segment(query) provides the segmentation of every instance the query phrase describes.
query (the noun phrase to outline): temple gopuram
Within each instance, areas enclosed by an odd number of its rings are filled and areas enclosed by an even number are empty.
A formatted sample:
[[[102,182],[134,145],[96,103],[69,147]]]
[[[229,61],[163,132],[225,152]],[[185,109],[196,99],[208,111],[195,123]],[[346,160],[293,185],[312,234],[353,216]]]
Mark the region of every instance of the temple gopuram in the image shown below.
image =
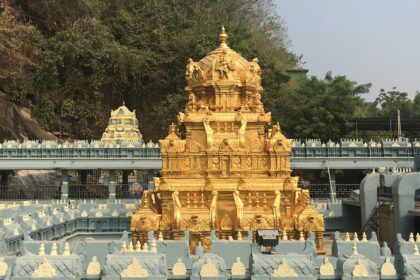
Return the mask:
[[[112,112],[111,109],[111,116],[109,120],[108,125],[105,131],[102,136],[101,141],[109,144],[113,144],[121,142],[143,142],[142,136],[139,129],[138,120],[137,121],[135,110],[131,112],[124,104]]]
[[[318,251],[322,251],[322,237],[324,230],[324,219],[311,204],[308,191],[298,188],[298,177],[292,177],[290,166],[291,140],[287,139],[283,134],[278,123],[269,128],[272,118],[270,112],[265,112],[261,99],[263,92],[261,84],[261,69],[257,57],[249,61],[230,48],[227,43],[228,36],[222,27],[219,39],[221,45],[198,62],[188,59],[185,75],[187,85],[185,90],[189,100],[184,111],[178,114],[178,125],[170,125],[168,135],[165,139],[159,141],[162,155],[162,176],[154,179],[156,189],[144,193],[140,206],[131,217],[131,228],[133,243],[147,241],[147,231],[163,234],[166,239],[182,239],[184,232],[189,231],[191,251],[200,241],[207,251],[211,248],[211,230],[220,238],[236,237],[260,229],[277,228],[291,239],[314,232]]]

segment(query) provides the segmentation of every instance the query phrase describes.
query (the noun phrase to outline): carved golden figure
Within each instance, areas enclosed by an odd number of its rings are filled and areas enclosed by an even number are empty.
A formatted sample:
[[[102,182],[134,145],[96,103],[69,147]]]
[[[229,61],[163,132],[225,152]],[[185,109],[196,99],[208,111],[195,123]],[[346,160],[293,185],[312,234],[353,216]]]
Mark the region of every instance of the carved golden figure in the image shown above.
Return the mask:
[[[187,81],[186,92],[189,99],[184,112],[178,115],[178,124],[186,132],[183,140],[178,134],[176,125],[172,124],[167,137],[159,141],[162,155],[162,175],[160,180],[155,180],[154,196],[144,197],[141,206],[132,216],[131,228],[134,244],[138,240],[145,242],[148,230],[162,231],[167,238],[182,238],[185,230],[189,230],[190,234],[191,250],[201,240],[207,250],[211,247],[210,231],[214,229],[219,236],[235,236],[237,231],[255,230],[259,228],[279,228],[287,231],[288,236],[299,236],[299,232],[315,231],[318,250],[322,248],[323,218],[310,203],[309,193],[298,188],[298,177],[291,177],[290,161],[291,141],[284,136],[278,123],[271,128],[266,128],[272,120],[271,113],[265,113],[261,98],[263,91],[261,84],[261,71],[257,57],[249,61],[227,46],[227,33],[222,29],[220,36],[220,46],[198,62],[189,59],[185,75]],[[155,197],[154,202],[148,197]]]
[[[210,215],[211,227],[212,229],[216,229],[216,225],[217,205],[218,192],[217,191],[213,191],[212,194],[212,198],[210,206]]]
[[[275,226],[277,228],[279,224],[280,214],[281,196],[281,194],[279,190],[275,191],[275,196],[273,204],[273,210]]]

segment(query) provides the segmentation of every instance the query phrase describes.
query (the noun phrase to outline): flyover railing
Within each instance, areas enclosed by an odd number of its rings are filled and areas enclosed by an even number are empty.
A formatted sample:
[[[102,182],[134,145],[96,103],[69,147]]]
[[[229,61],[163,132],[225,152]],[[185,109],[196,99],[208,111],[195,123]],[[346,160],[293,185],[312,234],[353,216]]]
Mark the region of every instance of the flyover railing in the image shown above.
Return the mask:
[[[123,142],[116,144],[109,144],[99,141],[77,141],[73,143],[59,143],[56,141],[26,141],[22,142],[16,141],[4,141],[0,146],[0,159],[5,158],[37,159],[48,158],[71,159],[86,159],[93,158],[97,159],[120,158],[151,158],[155,159],[161,157],[160,150],[158,144],[150,142],[146,144],[142,142],[130,143]],[[360,140],[347,139],[343,139],[336,143],[331,141],[324,143],[316,139],[308,139],[304,140],[293,140],[291,158],[342,157],[413,157],[420,154],[420,142],[416,140],[410,141],[406,139],[386,139],[376,142],[372,141],[368,142],[364,142]]]
[[[344,139],[337,143],[330,141],[326,143],[322,143],[320,140],[312,139],[306,140],[294,140],[293,144],[291,157],[294,158],[341,157],[413,157],[416,155],[420,155],[420,142],[416,140],[410,142],[406,139],[396,140],[388,139],[377,142],[372,141],[368,142],[364,142],[360,140],[354,140]]]

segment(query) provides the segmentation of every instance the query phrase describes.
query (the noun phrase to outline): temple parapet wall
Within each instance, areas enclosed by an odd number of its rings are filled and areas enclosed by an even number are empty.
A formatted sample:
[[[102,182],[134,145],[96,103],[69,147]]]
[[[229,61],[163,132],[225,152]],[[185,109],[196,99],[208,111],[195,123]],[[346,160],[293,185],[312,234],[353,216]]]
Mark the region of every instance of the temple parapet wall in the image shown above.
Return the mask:
[[[211,252],[206,253],[202,245],[198,244],[193,253],[190,253],[188,238],[191,238],[189,231],[184,233],[185,238],[180,240],[169,240],[160,232],[148,232],[149,242],[132,244],[126,233],[120,239],[110,243],[109,240],[88,240],[73,244],[57,241],[46,241],[24,240],[23,244],[24,252],[15,259],[5,259],[0,256],[0,277],[7,279],[26,279],[40,275],[46,279],[104,279],[111,280],[136,278],[147,279],[256,279],[308,279],[340,279],[344,280],[357,279],[363,280],[380,279],[420,279],[420,256],[417,242],[413,239],[405,240],[399,237],[399,244],[394,257],[385,243],[381,248],[375,236],[368,239],[365,235],[359,236],[336,232],[333,238],[332,255],[316,255],[315,237],[310,234],[306,237],[293,238],[281,235],[273,254],[265,254],[265,248],[252,243],[251,232],[240,232],[234,236],[220,239],[212,232],[214,246]]]

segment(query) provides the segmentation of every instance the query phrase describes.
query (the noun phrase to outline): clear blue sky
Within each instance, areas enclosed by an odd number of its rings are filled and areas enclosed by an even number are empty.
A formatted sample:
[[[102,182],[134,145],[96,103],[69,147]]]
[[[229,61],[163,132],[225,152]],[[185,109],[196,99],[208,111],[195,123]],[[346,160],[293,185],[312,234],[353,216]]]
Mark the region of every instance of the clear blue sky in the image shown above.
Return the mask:
[[[381,88],[388,90],[395,86],[398,90],[407,92],[411,98],[420,90],[420,0],[274,0],[277,11],[285,23],[290,41],[290,47],[293,52],[299,55],[303,55],[304,68],[309,69],[309,75],[323,76],[327,71],[331,71],[335,75],[345,75],[350,79],[359,83],[372,83],[371,92],[365,96],[369,100],[373,100]]]

